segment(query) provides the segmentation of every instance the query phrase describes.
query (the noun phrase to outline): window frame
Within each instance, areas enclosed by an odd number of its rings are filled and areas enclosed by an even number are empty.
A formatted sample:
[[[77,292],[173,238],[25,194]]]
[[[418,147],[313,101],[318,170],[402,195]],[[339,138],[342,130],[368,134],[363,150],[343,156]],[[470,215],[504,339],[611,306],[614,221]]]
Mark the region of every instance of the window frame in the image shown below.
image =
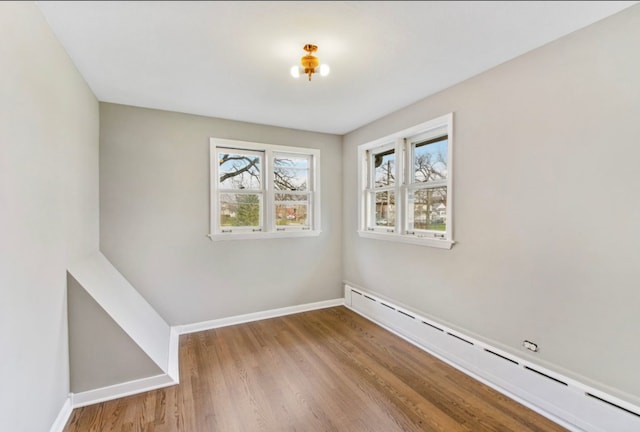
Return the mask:
[[[210,137],[210,232],[208,236],[212,241],[318,236],[321,232],[320,183],[320,150],[312,148],[294,147]],[[262,153],[262,198],[260,210],[260,230],[256,230],[251,227],[222,227],[220,221],[220,193],[230,193],[228,189],[219,188],[219,163],[218,154],[222,151],[235,150],[239,152],[256,153]],[[307,210],[308,225],[303,226],[276,225],[276,194],[286,192],[275,187],[275,159],[287,155],[294,157],[306,158],[308,161]],[[298,191],[291,191],[295,194],[303,195]],[[245,193],[258,193],[253,190]]]
[[[400,242],[446,249],[450,249],[454,245],[453,233],[453,112],[358,146],[358,233],[360,237]],[[395,194],[395,227],[379,226],[375,223],[375,202],[372,202],[375,192],[375,177],[374,157],[392,147],[395,153],[395,183],[391,189]],[[409,211],[409,196],[411,191],[434,189],[438,187],[446,187],[446,227],[445,231],[433,230],[409,229],[410,218]],[[447,136],[447,180],[432,182],[414,182],[413,145],[443,136]]]
[[[264,206],[266,195],[266,180],[265,176],[266,162],[266,154],[260,151],[217,146],[214,160],[219,161],[219,154],[223,153],[220,149],[235,151],[240,155],[248,155],[260,158],[259,170],[260,170],[260,189],[232,188],[221,188],[216,181],[217,188],[216,213],[219,217],[222,212],[222,202],[219,198],[221,194],[253,195],[258,195],[259,202],[260,206],[259,211],[259,226],[242,226],[234,227],[236,233],[241,232],[257,232],[264,231]],[[215,166],[219,169],[216,174],[216,178],[220,177],[219,163]],[[220,226],[220,233],[226,232],[227,229]]]
[[[399,160],[397,150],[394,142],[390,142],[371,149],[370,152],[372,157],[367,158],[367,183],[365,189],[365,198],[367,209],[366,220],[365,224],[375,232],[394,232],[397,224],[392,227],[388,225],[378,225],[377,222],[375,204],[369,204],[375,202],[377,193],[394,193],[394,199],[395,203],[394,216],[396,223],[398,214],[397,215],[398,206],[396,188],[399,177]],[[375,155],[386,153],[391,149],[394,149],[394,165],[393,169],[394,181],[393,185],[377,186],[376,183]]]

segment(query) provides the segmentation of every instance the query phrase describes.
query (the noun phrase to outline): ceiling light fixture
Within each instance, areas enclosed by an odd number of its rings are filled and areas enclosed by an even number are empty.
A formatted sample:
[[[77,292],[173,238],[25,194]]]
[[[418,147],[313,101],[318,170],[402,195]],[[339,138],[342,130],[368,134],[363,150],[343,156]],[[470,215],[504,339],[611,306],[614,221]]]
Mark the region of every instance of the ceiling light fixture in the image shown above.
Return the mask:
[[[328,65],[319,63],[319,59],[312,54],[317,51],[318,47],[312,44],[306,44],[303,48],[307,53],[307,55],[303,56],[300,61],[301,66],[293,66],[290,71],[292,76],[295,78],[299,78],[302,72],[303,73],[308,75],[308,80],[311,81],[312,74],[314,74],[317,68],[321,76],[327,76],[331,70]]]

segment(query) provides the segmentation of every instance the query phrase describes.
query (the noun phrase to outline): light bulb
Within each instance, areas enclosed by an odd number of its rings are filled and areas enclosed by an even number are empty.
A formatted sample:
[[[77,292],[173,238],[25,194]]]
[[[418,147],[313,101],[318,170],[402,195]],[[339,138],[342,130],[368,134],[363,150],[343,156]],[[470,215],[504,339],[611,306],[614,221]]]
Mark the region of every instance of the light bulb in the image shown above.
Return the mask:
[[[300,70],[298,66],[293,66],[290,70],[291,75],[295,78],[299,78],[300,74]]]
[[[330,67],[326,64],[321,64],[319,68],[320,74],[322,77],[329,75],[330,71]]]

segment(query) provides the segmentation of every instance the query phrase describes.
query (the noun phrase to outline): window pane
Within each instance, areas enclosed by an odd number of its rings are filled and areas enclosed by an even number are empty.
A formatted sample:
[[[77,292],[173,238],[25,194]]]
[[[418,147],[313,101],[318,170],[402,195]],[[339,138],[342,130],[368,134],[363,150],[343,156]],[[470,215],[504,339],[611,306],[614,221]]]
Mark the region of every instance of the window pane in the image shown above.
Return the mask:
[[[417,190],[409,194],[409,211],[413,218],[414,229],[427,230],[445,231],[446,227],[447,191],[446,187],[440,187],[438,188]]]
[[[309,191],[309,158],[290,156],[285,157],[278,157],[274,158],[274,186],[276,190]]]
[[[287,225],[292,226],[309,226],[308,215],[308,204],[276,204],[276,225],[281,226]]]
[[[228,194],[224,193],[220,195],[220,225],[224,227],[234,226],[245,227],[260,227],[261,201],[261,195],[257,194]]]
[[[420,143],[414,143],[413,150],[414,173],[412,182],[426,182],[446,179],[448,174],[447,165],[447,150],[448,142],[447,137],[443,137],[436,140],[430,140]]]
[[[250,189],[257,190],[261,189],[261,159],[258,155],[239,152],[233,152],[225,153],[221,152],[218,154],[219,162],[219,187],[225,189]]]
[[[375,192],[375,226],[384,226],[395,227],[395,195],[393,191]]]
[[[307,226],[311,223],[308,219],[309,199],[310,198],[308,193],[276,193],[275,195],[276,225],[281,226],[285,225],[296,226]]]
[[[389,186],[395,184],[395,154],[393,149],[387,151],[375,154],[373,154],[374,164],[374,186],[377,187]]]

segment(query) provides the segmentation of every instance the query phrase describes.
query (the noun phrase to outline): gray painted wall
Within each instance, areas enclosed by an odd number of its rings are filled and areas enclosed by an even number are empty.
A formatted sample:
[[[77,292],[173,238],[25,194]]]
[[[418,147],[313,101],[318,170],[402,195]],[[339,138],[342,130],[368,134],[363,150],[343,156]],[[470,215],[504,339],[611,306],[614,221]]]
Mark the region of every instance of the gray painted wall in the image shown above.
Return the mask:
[[[636,345],[639,314],[640,202],[636,199],[640,185],[636,176],[640,130],[640,62],[638,57],[640,10],[637,6],[382,119],[344,137],[344,148],[337,136],[107,104],[100,106],[100,215],[98,211],[98,103],[32,3],[0,2],[0,297],[1,347],[0,380],[8,391],[0,392],[0,429],[16,431],[49,430],[70,389],[67,325],[66,270],[70,263],[98,248],[98,217],[101,216],[101,250],[171,325],[188,323],[340,297],[342,276],[351,283],[378,292],[495,345],[640,404],[640,348]],[[356,145],[451,111],[455,112],[455,247],[450,251],[357,238],[356,232]],[[322,149],[323,234],[317,238],[241,241],[213,243],[204,236],[209,232],[208,141],[209,136]],[[527,337],[542,347],[537,356],[521,350],[520,344]]]
[[[111,104],[100,103],[100,246],[103,253],[170,325],[186,324],[277,308],[342,297],[341,208],[342,179],[341,138],[337,136]],[[212,242],[206,237],[209,232],[209,139],[213,137],[292,146],[319,148],[321,152],[322,232],[320,237]]]
[[[2,357],[0,361],[0,431],[48,431],[68,396],[69,388],[66,287],[66,268],[71,262],[98,248],[98,102],[54,36],[41,13],[32,2],[0,2],[0,318]]]
[[[636,6],[352,132],[344,138],[344,275],[348,282],[383,295],[513,353],[593,385],[636,404],[640,403],[640,346],[638,342],[640,294],[640,181],[638,174],[640,123],[640,6]],[[454,112],[455,217],[454,238],[458,243],[450,251],[357,237],[356,146],[449,112]],[[531,355],[520,346],[525,338],[539,343],[540,353]]]
[[[95,389],[139,379],[159,375],[164,373],[125,332],[113,320],[74,278],[68,275],[68,299],[70,383],[70,391],[76,393]]]

